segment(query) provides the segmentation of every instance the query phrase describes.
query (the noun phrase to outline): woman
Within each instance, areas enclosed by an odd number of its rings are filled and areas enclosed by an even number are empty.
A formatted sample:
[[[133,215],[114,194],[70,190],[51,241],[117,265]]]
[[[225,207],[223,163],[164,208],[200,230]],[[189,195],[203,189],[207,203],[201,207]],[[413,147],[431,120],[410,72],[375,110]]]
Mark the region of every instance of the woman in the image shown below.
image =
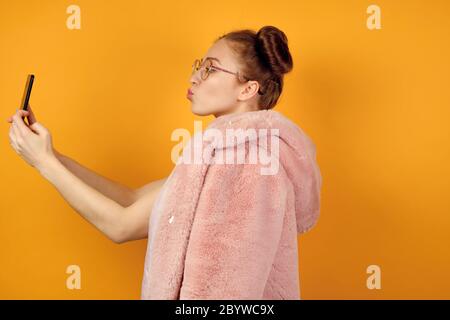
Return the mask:
[[[288,119],[272,109],[276,105],[283,88],[283,76],[292,69],[293,64],[285,34],[275,26],[265,26],[258,31],[242,30],[227,33],[216,40],[203,58],[194,62],[187,98],[192,102],[192,113],[199,115],[212,115],[216,117],[205,131],[211,139],[194,136],[184,150],[169,178],[155,181],[133,190],[100,176],[54,150],[49,131],[37,122],[30,107],[29,112],[20,110],[11,118],[10,141],[15,151],[54,185],[72,207],[113,241],[119,243],[149,237],[141,295],[141,299],[299,299],[297,234],[308,231],[315,225],[319,214],[321,175],[315,159],[315,146],[302,130]],[[246,135],[243,141],[221,141],[222,135],[231,131],[242,133],[244,128],[245,134],[258,131],[258,135]],[[270,154],[271,167],[252,157],[253,146],[259,156]],[[196,148],[203,152],[202,163],[189,161]],[[236,163],[235,148],[242,151],[243,161]],[[30,127],[22,121],[21,116],[29,116]],[[225,153],[229,162],[220,161]]]

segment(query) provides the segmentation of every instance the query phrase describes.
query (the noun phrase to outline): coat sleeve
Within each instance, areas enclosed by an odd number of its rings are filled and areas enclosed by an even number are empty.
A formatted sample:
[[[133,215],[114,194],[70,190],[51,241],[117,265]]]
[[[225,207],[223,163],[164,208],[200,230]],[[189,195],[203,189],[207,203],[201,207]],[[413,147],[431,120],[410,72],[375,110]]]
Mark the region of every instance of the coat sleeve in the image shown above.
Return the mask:
[[[185,265],[180,295],[180,299],[213,299],[217,300],[230,299],[262,299],[265,286],[274,260],[281,236],[285,213],[287,192],[285,172],[280,167],[276,175],[262,175],[260,171],[262,166],[258,164],[217,164],[209,166],[196,210],[185,259]]]

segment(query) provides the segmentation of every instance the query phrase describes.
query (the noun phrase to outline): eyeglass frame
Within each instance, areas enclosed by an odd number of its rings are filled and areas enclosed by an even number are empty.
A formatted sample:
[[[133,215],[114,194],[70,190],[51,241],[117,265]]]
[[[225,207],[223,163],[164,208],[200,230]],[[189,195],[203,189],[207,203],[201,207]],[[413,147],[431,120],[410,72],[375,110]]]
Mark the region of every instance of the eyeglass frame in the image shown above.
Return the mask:
[[[192,67],[192,75],[203,67],[203,63],[206,61],[211,61],[211,66],[209,67],[220,71],[235,75],[241,81],[240,76],[242,76],[246,81],[250,81],[252,79],[247,78],[246,76],[242,75],[238,72],[233,72],[213,65],[212,63],[212,59],[205,59],[204,61],[203,57],[202,59],[195,59],[193,64]],[[207,69],[206,71],[206,75],[207,74],[205,78],[202,77],[201,73],[200,76],[203,81],[207,79],[210,73]],[[263,95],[263,93],[259,87],[258,92],[258,94]],[[196,67],[197,61],[198,63],[198,67]]]

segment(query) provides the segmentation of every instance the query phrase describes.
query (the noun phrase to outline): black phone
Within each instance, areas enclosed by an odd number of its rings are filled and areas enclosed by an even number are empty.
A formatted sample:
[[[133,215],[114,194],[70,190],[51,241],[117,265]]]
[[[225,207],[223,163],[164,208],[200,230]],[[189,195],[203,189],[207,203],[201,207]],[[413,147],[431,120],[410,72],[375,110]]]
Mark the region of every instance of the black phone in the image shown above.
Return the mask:
[[[34,80],[34,74],[29,74],[27,78],[27,79],[24,92],[23,95],[22,102],[22,106],[21,106],[23,110],[27,110],[28,108],[29,101],[33,84]],[[22,117],[23,120],[26,117]],[[29,125],[29,120],[28,123]]]

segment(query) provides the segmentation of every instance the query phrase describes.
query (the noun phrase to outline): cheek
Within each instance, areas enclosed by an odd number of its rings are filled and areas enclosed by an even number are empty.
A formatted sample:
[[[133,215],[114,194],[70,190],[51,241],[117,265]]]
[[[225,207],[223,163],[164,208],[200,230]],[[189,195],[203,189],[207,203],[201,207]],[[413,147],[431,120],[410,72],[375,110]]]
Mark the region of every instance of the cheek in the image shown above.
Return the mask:
[[[202,99],[204,103],[210,104],[211,107],[226,107],[232,105],[236,103],[236,91],[234,86],[230,81],[226,81],[222,79],[209,79],[212,80],[208,83],[204,82],[204,87],[202,91]]]

